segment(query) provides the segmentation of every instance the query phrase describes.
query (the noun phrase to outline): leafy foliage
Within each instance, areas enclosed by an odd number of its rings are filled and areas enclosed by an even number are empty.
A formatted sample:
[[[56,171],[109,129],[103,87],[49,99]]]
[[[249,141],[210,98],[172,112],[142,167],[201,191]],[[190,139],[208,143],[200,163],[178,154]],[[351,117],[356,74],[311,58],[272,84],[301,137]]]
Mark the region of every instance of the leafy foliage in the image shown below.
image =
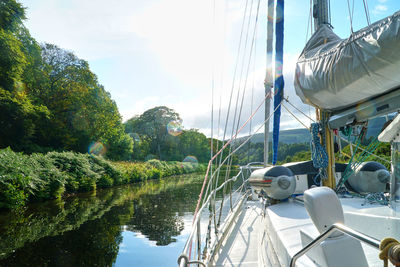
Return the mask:
[[[391,148],[390,143],[380,143],[376,150],[375,149],[374,154],[379,156],[380,158],[375,157],[372,155],[368,156],[365,160],[366,161],[375,161],[383,164],[389,171],[391,167],[389,162],[391,161]],[[342,155],[339,151],[335,154],[335,158],[336,162],[347,163],[350,159],[351,155],[350,146],[348,145],[342,149]],[[355,154],[354,159],[357,159],[359,155],[364,152],[360,150],[359,148]],[[360,147],[364,149],[366,148],[366,146],[360,144]],[[353,147],[353,150],[355,150],[355,147]],[[384,159],[386,160],[381,160]]]
[[[125,132],[129,134],[134,142],[134,147],[132,157],[135,160],[145,160],[149,158],[149,155],[157,155],[157,158],[169,161],[183,161],[188,156],[195,156],[199,162],[208,162],[210,151],[210,142],[205,135],[194,129],[185,130],[181,129],[171,134],[168,129],[171,123],[173,123],[181,127],[181,119],[178,113],[167,107],[161,106],[145,111],[141,116],[134,116],[125,123]]]
[[[79,58],[71,52],[60,48],[52,44],[39,45],[22,23],[25,18],[25,11],[21,4],[14,0],[0,1],[0,109],[1,113],[0,124],[3,130],[0,135],[0,148],[11,147],[16,151],[33,152],[43,152],[53,150],[72,150],[78,152],[86,152],[91,142],[100,142],[106,147],[108,152],[106,156],[111,159],[120,160],[128,159],[132,152],[133,143],[130,137],[125,134],[122,119],[115,103],[102,85],[98,83],[96,75],[91,71],[87,62]]]
[[[29,99],[23,94],[14,94],[5,90],[0,88],[0,126],[2,130],[0,133],[0,148],[11,145],[13,149],[20,150],[29,150],[29,146],[32,144],[32,140],[39,129],[37,127],[39,121],[44,122],[48,121],[49,117],[49,113],[46,107],[33,105]]]
[[[201,171],[205,171],[206,165],[187,162],[163,162],[156,160],[152,160],[148,162],[137,163],[127,162],[110,162],[101,157],[71,152],[50,152],[46,154],[35,153],[31,155],[25,155],[20,152],[14,152],[9,148],[0,150],[0,209],[14,209],[22,206],[30,201],[36,201],[48,199],[58,199],[67,194],[82,192],[92,191],[98,188],[105,188],[114,185],[119,185],[174,175]]]
[[[291,144],[279,143],[278,152],[278,163],[280,164],[297,160],[298,159],[311,160],[310,151],[310,147],[309,143],[297,143]],[[248,145],[244,145],[241,149],[238,150],[238,164],[245,164],[248,162],[263,162],[264,144],[262,143],[249,143]],[[269,158],[271,159],[272,155],[272,151],[269,151]],[[298,153],[303,153],[302,156],[294,156]],[[271,142],[270,145],[271,148]]]
[[[167,127],[168,123],[176,121],[182,122],[180,116],[175,111],[164,106],[160,106],[148,110],[138,117],[131,118],[127,123],[128,127],[126,128],[134,130],[137,133],[148,137],[149,142],[151,151],[158,155],[159,160],[160,159],[164,158],[161,151],[165,152],[166,148],[168,134]]]

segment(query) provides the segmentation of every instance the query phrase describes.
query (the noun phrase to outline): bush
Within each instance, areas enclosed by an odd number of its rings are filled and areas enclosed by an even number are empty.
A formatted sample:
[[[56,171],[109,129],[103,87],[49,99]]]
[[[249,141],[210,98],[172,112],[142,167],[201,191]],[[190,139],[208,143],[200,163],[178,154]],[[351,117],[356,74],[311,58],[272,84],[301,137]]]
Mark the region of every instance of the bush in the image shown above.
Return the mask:
[[[104,175],[102,175],[97,184],[98,187],[100,188],[104,188],[111,187],[113,185],[114,181],[111,177],[106,174]]]
[[[33,200],[54,199],[60,199],[65,190],[64,186],[69,176],[55,167],[53,160],[40,154],[32,154],[30,157],[31,160],[37,162],[37,169],[38,175],[42,181],[42,182],[34,191],[31,197]]]
[[[14,180],[13,182],[7,183],[0,183],[0,209],[10,209],[17,208],[24,205],[27,199],[27,195],[26,194],[20,186],[15,184]]]
[[[91,164],[87,156],[88,155],[71,152],[50,152],[45,156],[53,160],[54,165],[61,171],[67,173],[68,175],[66,187],[68,192],[74,192],[79,191],[83,192],[93,190],[97,181],[100,177],[100,174],[93,171]]]
[[[110,162],[101,157],[71,152],[50,152],[46,154],[37,153],[30,155],[26,155],[14,152],[9,148],[0,150],[0,209],[14,209],[22,206],[29,202],[60,198],[65,194],[71,193],[92,191],[98,188],[106,188],[115,185],[120,185],[152,179],[157,179],[162,177],[205,170],[206,166],[201,164],[186,162],[166,162],[153,159],[146,162]]]

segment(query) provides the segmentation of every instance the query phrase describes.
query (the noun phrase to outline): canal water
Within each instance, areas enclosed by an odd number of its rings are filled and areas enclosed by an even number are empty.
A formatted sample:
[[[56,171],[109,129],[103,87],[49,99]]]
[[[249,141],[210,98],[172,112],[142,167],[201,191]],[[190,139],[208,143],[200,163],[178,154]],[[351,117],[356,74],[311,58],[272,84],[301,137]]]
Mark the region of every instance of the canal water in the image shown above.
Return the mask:
[[[0,213],[0,266],[153,266],[177,266],[177,258],[183,248],[190,231],[192,218],[204,175],[195,174],[166,178],[159,180],[101,190],[94,193],[82,194],[69,197],[63,200],[38,203],[17,211]]]

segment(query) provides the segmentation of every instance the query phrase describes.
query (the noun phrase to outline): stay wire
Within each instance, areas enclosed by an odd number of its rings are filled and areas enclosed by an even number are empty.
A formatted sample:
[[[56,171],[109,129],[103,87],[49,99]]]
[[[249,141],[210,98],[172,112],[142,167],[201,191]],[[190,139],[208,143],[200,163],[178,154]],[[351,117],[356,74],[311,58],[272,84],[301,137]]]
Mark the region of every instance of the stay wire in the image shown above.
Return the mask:
[[[241,89],[240,89],[242,84],[243,74],[245,68],[246,54],[247,56],[246,50],[249,37],[251,21],[251,16],[253,12],[253,0],[251,2],[251,3],[248,22],[247,26],[244,51],[240,74],[239,83],[235,107],[235,111],[232,126],[231,139],[235,132],[235,125],[237,120],[236,132],[237,131],[239,126],[241,114],[241,112],[243,104],[243,98],[246,90],[247,76],[246,77],[246,82],[243,89],[243,94],[241,103],[240,108],[239,106],[239,102]],[[229,176],[232,163],[232,159],[229,160],[227,172],[225,174],[225,181]],[[249,55],[249,61],[250,59],[251,61],[252,49],[254,42],[254,32],[253,34],[253,41],[252,39]],[[232,148],[230,145],[229,152],[230,152]],[[239,115],[237,117],[238,110],[239,107]],[[258,16],[258,11],[257,9],[257,15],[255,16]],[[256,21],[257,23],[257,18]],[[248,76],[248,71],[247,74]],[[250,65],[250,61],[249,62]]]
[[[257,49],[257,43],[255,43],[254,51],[253,64],[253,76],[251,92],[251,102],[250,109],[250,113],[251,115],[253,111],[254,97],[255,78],[256,67]],[[247,162],[249,162],[250,154],[250,147],[251,143],[249,143],[248,148]],[[252,120],[250,120],[249,127],[249,135],[251,135],[252,131]],[[257,35],[257,33],[255,34]],[[257,36],[256,37],[257,40]]]
[[[205,176],[196,206],[193,219],[192,224],[195,222],[200,205],[201,201],[204,191],[205,186],[207,182],[208,177],[210,173],[210,164],[212,164],[213,160],[218,157],[218,155],[222,153],[225,148],[234,140],[232,138],[222,146],[209,162],[207,168]],[[264,120],[264,121],[251,136],[250,136],[240,145],[232,152],[224,160],[216,169],[211,175],[212,178],[216,173],[217,172],[219,172],[223,164],[226,162],[227,158],[237,151],[244,145],[262,128],[264,124],[268,122],[273,115],[280,106],[282,102],[275,108],[275,109],[269,117]],[[264,103],[268,97],[271,97],[271,92],[264,97],[264,98],[261,102],[257,107],[256,109],[247,120],[241,127],[235,135],[235,137],[240,133],[249,122],[255,115]]]
[[[214,85],[215,79],[215,75],[214,77],[215,71],[215,57],[213,57],[212,71],[211,98],[211,135],[210,154],[210,160],[213,156],[213,140],[214,122],[214,95],[215,83]],[[216,38],[215,29],[216,29],[215,24],[216,24],[215,17],[215,0],[213,0],[213,26],[214,32],[213,37],[213,41],[214,45],[216,42]],[[212,170],[212,166],[211,164],[211,168]]]
[[[237,132],[239,128],[241,117],[243,108],[244,98],[247,87],[248,78],[250,70],[252,56],[253,54],[253,50],[255,42],[257,29],[258,18],[259,12],[260,0],[258,0],[256,15],[254,23],[254,26],[252,38],[250,49],[249,56],[245,78],[244,86],[243,88],[241,101],[238,118],[237,122],[236,131]],[[233,158],[232,156],[228,165],[228,171],[226,177],[227,178],[229,177],[232,163],[233,162]],[[232,196],[230,195],[231,209],[232,207]],[[250,17],[249,20],[250,22]]]
[[[295,114],[294,116],[294,112],[293,114],[284,104],[282,104],[282,108],[283,106],[290,114],[291,115],[300,123],[307,129],[310,130],[310,127],[306,126]]]
[[[225,159],[222,163],[223,164],[226,162],[227,158],[231,156],[235,153],[248,142],[253,138],[255,134],[257,134],[264,125],[265,123],[269,122],[270,118],[273,116],[277,109],[281,106],[282,102],[277,105],[277,106],[267,119],[265,119],[255,131],[242,143],[231,152]],[[246,125],[248,121],[246,121],[246,123],[242,125],[241,129],[240,130]],[[221,168],[222,165],[220,165],[214,172]],[[266,98],[265,98],[263,102],[264,102]],[[240,132],[239,130],[238,134]],[[255,114],[254,112],[253,115]]]
[[[248,42],[250,29],[251,20],[251,16],[253,11],[253,0],[251,0],[250,8],[249,11],[247,27],[246,31],[245,42],[243,51],[243,55],[240,74],[239,79],[237,94],[235,106],[235,110],[233,119],[231,137],[232,138],[234,134],[235,130],[236,116],[237,118],[239,100],[240,94],[241,89],[240,89],[242,81],[245,62],[246,56],[246,50]],[[232,163],[233,159],[231,157],[228,162],[228,165],[225,174],[225,178],[224,180],[226,181],[230,175]],[[222,207],[224,203],[224,198],[226,189],[226,185],[224,185],[223,190],[223,196],[221,202],[221,206],[218,221],[218,226],[219,224],[221,219],[222,213]],[[232,209],[232,198],[230,193],[229,198],[231,206],[230,206]],[[229,152],[233,151],[232,150],[232,146],[229,147]]]
[[[253,52],[253,48],[255,48],[256,41],[255,43],[257,33],[257,29],[259,13],[260,0],[258,1],[257,10],[257,11],[255,19],[253,33],[251,46],[250,48],[249,59],[247,67],[246,76],[243,91],[240,108],[238,119],[237,123],[236,130],[237,131],[239,127],[242,113],[243,106],[245,94],[247,87],[247,83],[249,75],[251,63]],[[253,82],[254,84],[254,80],[253,78]]]
[[[238,50],[237,51],[236,60],[233,77],[230,95],[227,113],[226,118],[223,135],[222,142],[222,146],[225,146],[225,140],[229,119],[230,110],[232,102],[233,92],[234,92],[237,70],[240,59],[240,54],[242,42],[243,32],[245,23],[246,13],[247,15],[248,0],[246,0],[241,29],[239,40]],[[222,161],[222,159],[223,153],[222,152],[219,158],[219,162],[218,165],[220,165]],[[217,181],[219,178],[219,171],[217,175]]]
[[[225,122],[223,144],[220,150],[210,159],[199,197],[196,207],[193,222],[193,224],[196,218],[199,207],[203,194],[204,188],[206,184],[210,169],[210,166],[215,159],[221,154],[220,158],[220,162],[216,170],[211,174],[211,178],[215,177],[216,172],[220,171],[222,164],[224,164],[229,157],[249,141],[261,128],[263,124],[244,142],[238,147],[233,151],[221,162],[222,156],[224,150],[241,131],[254,116],[258,111],[261,106],[270,95],[266,95],[261,103],[237,132],[229,141],[225,143],[226,128],[228,123],[229,113],[235,80],[237,68],[238,64],[243,32],[244,24],[244,18],[243,20],[242,27],[240,36],[240,40],[238,50],[238,54],[236,62],[235,67],[234,75],[232,84],[231,93],[228,110],[227,119]],[[280,105],[280,103],[274,112],[263,122],[265,123],[269,120],[276,110]],[[246,11],[247,9],[248,1],[246,1],[246,6],[244,15],[248,14]],[[220,111],[221,109],[221,103],[220,105]],[[192,247],[190,244],[190,248]]]
[[[253,5],[253,0],[251,0],[250,9],[247,27],[246,32],[245,42],[243,56],[241,65],[241,69],[239,79],[239,83],[237,93],[236,101],[235,105],[235,109],[232,126],[231,137],[231,139],[234,134],[235,130],[236,118],[237,116],[239,103],[240,95],[242,81],[244,68],[246,57],[246,50],[249,37],[250,27],[251,17]]]
[[[366,2],[369,0],[363,0],[363,3],[365,12],[366,18],[368,25],[368,27],[371,23],[370,24],[370,19],[368,7],[368,3]]]
[[[353,34],[353,26],[352,17],[352,13],[350,7],[350,2],[351,1],[347,0],[348,9],[350,22],[350,26],[351,34]],[[354,6],[354,0],[353,2],[353,8]],[[353,9],[354,11],[354,8]]]
[[[310,4],[309,15],[307,25],[306,38],[305,42],[306,44],[308,40],[309,30],[310,32],[313,31],[309,29],[311,28],[312,30],[311,26],[312,28],[312,0],[310,0]]]
[[[311,121],[315,122],[315,120],[311,118],[312,117],[306,114],[298,108],[291,103],[288,99],[289,98],[284,98],[285,101],[298,111],[306,117]]]

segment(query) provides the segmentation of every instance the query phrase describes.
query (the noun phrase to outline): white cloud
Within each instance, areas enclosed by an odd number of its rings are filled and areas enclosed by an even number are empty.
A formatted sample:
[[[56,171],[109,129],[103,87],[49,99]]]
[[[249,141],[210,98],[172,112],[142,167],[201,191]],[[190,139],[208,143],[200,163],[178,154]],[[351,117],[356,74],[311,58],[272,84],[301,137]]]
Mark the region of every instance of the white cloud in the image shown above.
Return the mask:
[[[295,65],[298,55],[293,55],[288,53],[284,59],[284,67],[283,67],[285,82],[285,96],[288,97],[290,102],[304,113],[315,119],[315,109],[302,103],[296,94],[293,84]],[[264,90],[263,82],[265,74],[265,68],[258,68],[255,72],[250,74],[251,77],[255,76],[254,99],[253,104],[253,112],[261,103],[261,107],[252,120],[252,129],[253,133],[264,121],[264,105],[262,102],[264,97]],[[198,128],[209,137],[211,133],[210,125],[211,123],[211,103],[198,109],[203,112],[188,114],[184,117],[184,125]],[[281,130],[299,128],[305,127],[294,118],[282,107],[281,124]],[[247,120],[251,113],[251,85],[249,83],[245,97],[240,126]],[[228,96],[222,104],[221,111],[219,137],[222,139],[228,106]],[[300,119],[307,125],[310,125],[310,120],[293,107],[287,104],[286,106]],[[230,138],[232,133],[233,121],[232,123],[235,106],[234,104],[230,112],[231,116],[228,124],[226,138]],[[218,101],[216,101],[214,112],[214,137],[218,135],[217,125],[218,123]],[[243,136],[248,134],[249,130],[249,123],[238,136]],[[272,130],[272,123],[273,119],[271,117],[270,124],[270,130]],[[273,99],[271,102],[271,113],[273,110]],[[264,128],[262,127],[259,132],[263,132]],[[234,125],[235,133],[237,124]],[[236,99],[236,92],[233,97]]]
[[[205,133],[210,133],[211,89],[211,75],[214,68],[215,90],[214,119],[218,114],[219,96],[223,90],[221,124],[224,124],[228,103],[229,92],[232,82],[232,77],[244,7],[244,1],[236,0],[216,1],[215,14],[214,18],[214,1],[180,0],[124,0],[114,1],[111,5],[109,0],[75,0],[65,1],[43,0],[22,0],[23,4],[28,6],[28,18],[27,25],[34,37],[41,41],[53,43],[73,51],[80,57],[88,60],[92,67],[104,71],[99,74],[99,79],[117,102],[119,109],[125,120],[154,106],[165,105],[176,110],[183,118],[185,128],[199,128]],[[265,6],[261,6],[258,33],[256,69],[249,75],[248,86],[241,122],[250,115],[251,86],[254,78],[254,106],[259,104],[264,94],[263,82],[265,73],[264,38],[265,32]],[[297,56],[288,54],[285,58],[284,70],[286,82],[286,93],[295,104],[305,111],[309,109],[294,95],[293,82],[294,63]],[[301,127],[282,110],[282,128]],[[263,107],[254,119],[253,125],[261,124],[264,116]],[[98,62],[106,59],[113,62],[99,67]],[[244,77],[240,86],[243,88]],[[231,123],[227,129],[233,128]]]
[[[377,5],[375,5],[373,10],[372,11],[373,14],[379,14],[387,11],[388,9],[387,5],[379,4]],[[385,2],[381,2],[382,0],[379,2],[383,3]]]

